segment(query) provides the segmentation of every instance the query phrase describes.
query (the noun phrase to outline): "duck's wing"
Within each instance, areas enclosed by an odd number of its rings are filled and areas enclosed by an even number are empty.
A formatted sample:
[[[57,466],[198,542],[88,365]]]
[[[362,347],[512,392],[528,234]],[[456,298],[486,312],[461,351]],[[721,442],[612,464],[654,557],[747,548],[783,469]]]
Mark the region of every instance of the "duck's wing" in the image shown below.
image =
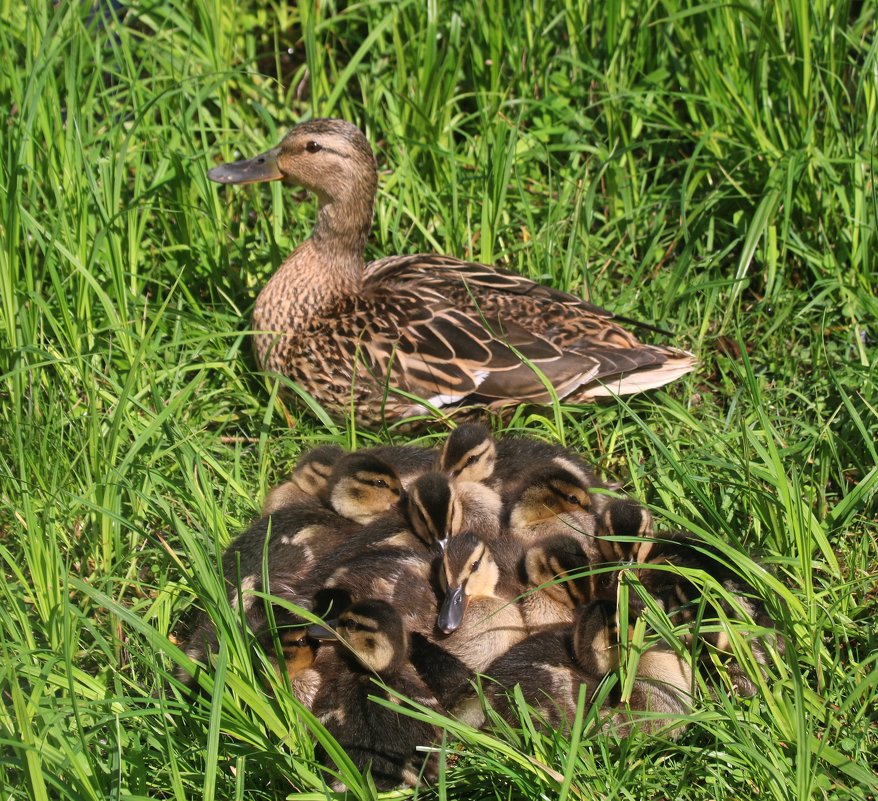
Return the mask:
[[[447,302],[470,316],[477,316],[484,326],[516,348],[530,339],[549,344],[558,350],[560,357],[552,362],[552,370],[563,372],[569,379],[563,386],[558,383],[558,376],[545,371],[559,396],[569,395],[571,401],[587,400],[600,395],[627,394],[661,386],[692,370],[697,363],[692,354],[675,348],[641,343],[633,334],[614,321],[611,313],[572,295],[535,283],[529,279],[506,270],[435,254],[418,254],[413,256],[387,258],[370,264],[369,274],[380,280],[436,287]],[[523,371],[517,376],[511,374],[480,388],[482,395],[476,402],[491,404],[493,398],[508,397],[518,378],[529,383]],[[573,380],[574,364],[579,368],[579,383]],[[512,397],[524,391],[522,386]]]
[[[375,381],[388,380],[389,386],[427,400],[434,406],[442,407],[466,402],[523,401],[546,402],[551,395],[540,374],[562,394],[567,394],[587,381],[595,369],[595,365],[563,353],[551,343],[512,322],[494,330],[489,322],[455,307],[435,288],[428,284],[397,283],[386,279],[370,282],[368,276],[362,295],[333,312],[335,336],[350,351],[351,361],[365,367]]]

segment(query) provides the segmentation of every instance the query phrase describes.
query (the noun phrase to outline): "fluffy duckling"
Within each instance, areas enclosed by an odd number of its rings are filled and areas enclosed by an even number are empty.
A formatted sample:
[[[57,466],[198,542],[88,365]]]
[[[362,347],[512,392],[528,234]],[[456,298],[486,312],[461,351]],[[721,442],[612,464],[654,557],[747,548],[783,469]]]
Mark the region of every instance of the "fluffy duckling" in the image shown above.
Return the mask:
[[[411,526],[412,530],[428,548],[443,548],[450,537],[459,532],[464,524],[463,510],[454,488],[444,474],[436,472],[429,472],[419,477],[411,486],[403,505],[404,513]]]
[[[540,715],[548,727],[566,729],[574,719],[581,684],[586,686],[586,698],[591,697],[603,677],[619,666],[615,610],[609,601],[595,601],[578,608],[573,627],[541,632],[531,636],[511,648],[488,667],[483,685],[484,696],[495,710],[511,723],[517,722],[517,714],[508,694],[518,684],[524,698]],[[641,719],[625,710],[611,710],[604,727],[621,735],[630,732],[633,720],[641,730],[654,731],[667,727],[680,715],[688,711],[691,676],[687,665],[669,652],[651,649],[641,656],[628,709],[644,713]],[[467,693],[454,704],[453,713],[472,725],[484,725],[484,715],[478,700],[472,693]]]
[[[338,445],[327,445],[312,449],[300,457],[289,480],[270,489],[263,503],[261,513],[266,516],[285,506],[296,505],[321,505],[324,500],[329,478],[336,463],[345,453]]]
[[[412,482],[428,471],[435,470],[439,453],[438,449],[409,445],[384,445],[369,448],[358,452],[372,455],[390,465],[395,471],[404,489],[408,490]]]
[[[536,544],[556,534],[573,536],[579,539],[591,562],[601,562],[602,556],[596,537],[597,528],[595,508],[602,496],[590,492],[590,485],[583,483],[580,476],[565,465],[553,462],[528,475],[526,479],[520,480],[516,491],[507,496],[504,514],[506,529],[525,546]]]
[[[484,425],[476,423],[460,425],[448,437],[439,458],[438,470],[447,475],[452,484],[463,512],[466,528],[486,539],[494,539],[501,535],[502,498],[492,483],[496,454],[496,444],[493,437]]]
[[[607,562],[629,563],[636,560],[641,549],[648,546],[648,540],[653,536],[653,519],[649,510],[632,499],[606,497],[604,507],[598,518],[598,547]]]
[[[308,624],[283,608],[278,608],[275,617],[278,628],[277,637],[280,648],[279,652],[275,652],[273,639],[268,631],[261,632],[258,639],[265,649],[270,663],[278,675],[285,673],[289,681],[290,690],[307,708],[311,707],[320,684],[320,676],[314,668],[317,646],[317,642],[307,634]]]
[[[725,618],[752,624],[763,631],[774,632],[774,624],[763,605],[753,597],[752,590],[726,566],[720,555],[704,544],[681,532],[669,532],[646,540],[637,551],[637,560],[624,574],[636,580],[675,625],[695,628],[699,641],[709,646],[719,662],[724,663],[734,688],[740,695],[753,695],[757,690],[756,684],[733,659],[731,642],[723,624],[710,610],[719,608]],[[705,597],[698,572],[712,577],[734,601]],[[764,665],[768,663],[767,643],[755,637],[750,642],[756,664]],[[629,593],[629,614],[633,618],[642,613],[646,605],[633,588]],[[783,651],[783,639],[773,632],[767,639],[776,649]],[[687,632],[681,638],[688,644],[692,644],[692,633]],[[708,654],[702,654],[702,661],[706,663]],[[690,576],[686,571],[697,571]]]
[[[515,577],[520,554],[517,544],[500,540],[488,543],[470,532],[464,532],[450,539],[443,553],[440,571],[440,584],[444,589],[444,597],[436,622],[437,627],[445,636],[437,640],[444,650],[457,658],[475,672],[481,672],[501,653],[526,636],[526,626],[516,600],[522,589]]]
[[[448,436],[439,457],[439,470],[447,474],[453,481],[476,482],[487,482],[493,477],[497,455],[497,444],[489,429],[481,423],[467,423],[459,426]]]
[[[399,698],[384,689],[383,685],[437,712],[443,711],[408,659],[408,633],[400,616],[394,607],[382,600],[366,599],[347,608],[331,628],[314,626],[308,630],[311,637],[333,641],[335,647],[320,650],[314,666],[321,675],[320,687],[313,701],[312,711],[361,770],[369,769],[378,789],[387,790],[403,784],[416,786],[422,772],[429,780],[435,776],[435,765],[417,748],[429,746],[439,738],[439,731],[431,725],[399,713],[369,700],[369,696],[377,696],[399,705]],[[332,789],[345,790],[336,783]]]
[[[667,643],[659,642],[643,650],[638,656],[634,680],[626,708],[616,708],[605,724],[605,728],[625,737],[634,728],[650,733],[668,729],[691,709],[693,683],[691,668]],[[620,654],[616,606],[611,602],[599,599],[583,607],[574,633],[573,649],[578,665],[586,672],[602,676],[619,668]],[[677,737],[683,730],[683,726],[678,726],[670,734]]]
[[[516,436],[508,436],[497,441],[497,454],[493,480],[507,493],[518,494],[529,475],[536,471],[556,465],[565,468],[576,477],[579,484],[585,487],[604,487],[603,483],[598,479],[592,467],[573,451],[563,446],[532,437]],[[596,495],[595,502],[599,500]]]
[[[367,524],[398,506],[402,495],[402,484],[394,468],[370,451],[347,454],[337,462],[328,481],[327,491],[329,504],[337,514],[361,524]]]
[[[598,584],[602,581],[602,576],[591,571],[589,559],[579,538],[565,534],[557,534],[537,543],[526,551],[522,561],[522,569],[526,591],[520,603],[523,616],[529,632],[534,633],[551,629],[569,628],[573,621],[576,608],[593,599],[599,594]]]

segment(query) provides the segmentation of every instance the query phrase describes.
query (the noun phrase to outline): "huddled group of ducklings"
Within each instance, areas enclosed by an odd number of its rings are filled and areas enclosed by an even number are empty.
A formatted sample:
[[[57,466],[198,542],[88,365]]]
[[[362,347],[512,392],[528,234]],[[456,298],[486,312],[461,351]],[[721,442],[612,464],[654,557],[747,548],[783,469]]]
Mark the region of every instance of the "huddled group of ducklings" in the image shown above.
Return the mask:
[[[695,575],[702,571],[721,585],[723,617],[740,619],[764,631],[772,627],[764,611],[716,555],[678,533],[655,535],[650,512],[633,500],[618,497],[579,456],[564,447],[521,436],[496,440],[482,424],[465,424],[452,431],[441,449],[388,445],[349,453],[335,446],[318,447],[302,456],[289,480],[269,491],[261,518],[235,540],[223,557],[229,600],[289,678],[291,689],[381,789],[415,783],[435,770],[426,748],[441,736],[432,725],[367,699],[372,694],[398,703],[398,695],[480,727],[494,714],[513,721],[518,713],[510,692],[515,686],[545,725],[564,729],[574,718],[582,684],[589,698],[608,674],[619,668],[620,641],[647,606],[664,614],[681,635],[673,644],[652,636],[641,648],[623,704],[617,694],[607,705],[603,726],[624,736],[634,725],[646,731],[671,730],[691,708],[694,666],[724,658],[736,690],[754,693],[754,684],[729,656],[730,642],[721,625],[699,626],[706,614]],[[187,642],[188,656],[206,663],[218,640],[214,629],[205,615]],[[309,624],[288,610],[291,603],[325,620],[327,625]],[[266,609],[265,593],[288,602]],[[758,664],[766,658],[758,642],[752,649]],[[620,611],[618,598],[627,597],[627,608]]]

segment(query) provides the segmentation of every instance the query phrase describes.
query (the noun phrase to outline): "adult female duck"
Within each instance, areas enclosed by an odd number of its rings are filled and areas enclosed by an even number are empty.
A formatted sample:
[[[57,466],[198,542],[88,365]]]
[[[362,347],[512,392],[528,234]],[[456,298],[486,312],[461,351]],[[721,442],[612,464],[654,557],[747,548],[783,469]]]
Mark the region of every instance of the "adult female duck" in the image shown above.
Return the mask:
[[[612,320],[612,314],[571,295],[545,287],[508,271],[436,254],[390,256],[364,264],[364,248],[371,226],[377,183],[376,159],[365,137],[355,125],[339,119],[318,119],[296,125],[277,147],[251,159],[217,166],[207,176],[220,183],[239,184],[285,179],[317,194],[319,209],[312,236],[295,249],[259,294],[253,314],[256,356],[262,369],[287,375],[314,396],[330,412],[341,417],[352,411],[361,423],[374,426],[437,409],[445,413],[461,407],[549,402],[546,378],[560,397],[574,403],[609,394],[628,394],[660,386],[693,369],[696,361],[690,353],[642,343]]]

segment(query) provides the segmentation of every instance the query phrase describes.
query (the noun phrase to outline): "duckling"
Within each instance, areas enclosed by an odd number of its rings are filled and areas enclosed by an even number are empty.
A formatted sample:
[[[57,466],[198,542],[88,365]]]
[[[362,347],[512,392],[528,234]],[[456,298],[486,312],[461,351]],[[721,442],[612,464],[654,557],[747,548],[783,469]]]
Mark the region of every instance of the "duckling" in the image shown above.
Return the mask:
[[[474,482],[488,482],[493,476],[497,455],[497,444],[488,428],[480,423],[467,423],[458,426],[448,437],[439,457],[439,470],[447,474],[453,481]]]
[[[313,701],[312,711],[343,748],[360,770],[369,769],[378,790],[387,790],[402,785],[417,785],[422,772],[429,779],[435,778],[435,763],[417,749],[429,746],[440,738],[440,733],[434,726],[370,701],[368,696],[375,696],[400,705],[400,700],[385,687],[437,712],[443,711],[410,662],[408,656],[408,633],[400,616],[393,606],[383,600],[367,599],[346,608],[331,627],[313,626],[307,631],[311,637],[334,642],[334,647],[320,650],[314,666],[321,675],[320,687]],[[318,756],[326,759],[325,751],[318,747]],[[336,781],[332,789],[346,790]]]
[[[532,473],[555,466],[563,468],[575,476],[578,483],[585,487],[605,487],[596,474],[593,467],[572,450],[563,446],[532,437],[518,436],[509,436],[497,441],[497,453],[493,479],[496,485],[502,487],[505,494],[515,495],[520,494]],[[596,504],[601,500],[595,497]]]
[[[692,370],[697,362],[688,352],[642,343],[612,319],[614,315],[574,296],[535,283],[509,271],[435,254],[387,257],[365,265],[364,250],[370,229],[377,188],[377,165],[367,139],[355,125],[339,119],[316,119],[296,125],[277,147],[251,159],[217,166],[207,173],[211,180],[228,185],[284,179],[312,191],[318,198],[317,222],[311,237],[294,250],[257,297],[252,322],[257,361],[261,369],[287,375],[340,420],[352,412],[359,424],[373,427],[437,409],[444,414],[463,407],[484,406],[496,408],[523,403],[549,403],[554,395],[577,404],[601,396],[638,392],[664,384]],[[554,386],[554,394],[545,388],[546,379]]]
[[[265,605],[254,594],[258,591],[272,592],[300,604],[310,591],[305,589],[313,571],[318,570],[328,556],[357,535],[363,527],[329,509],[314,505],[286,505],[255,521],[231,543],[222,556],[222,570],[228,601],[232,608],[240,611],[249,629],[256,632],[265,623]],[[208,655],[216,650],[218,642],[215,627],[209,615],[203,611],[196,616],[192,633],[187,639],[185,650],[189,657],[200,662],[207,662]],[[268,566],[271,587],[263,587],[263,562]],[[181,680],[190,680],[181,674]]]
[[[502,500],[492,479],[496,458],[496,442],[488,429],[483,424],[469,423],[458,426],[448,437],[439,458],[438,470],[447,475],[454,485],[468,528],[486,539],[494,539],[501,535],[500,519],[502,508]]]
[[[267,653],[269,662],[279,677],[283,672],[287,675],[291,692],[307,707],[311,707],[320,684],[320,675],[314,668],[317,646],[317,641],[308,636],[308,624],[284,608],[277,608],[275,612],[275,623],[277,627],[277,638],[280,648],[279,652],[275,651],[273,639],[267,626],[257,634],[258,639]]]
[[[429,472],[419,477],[411,486],[404,503],[404,511],[413,531],[425,545],[431,548],[444,548],[449,538],[460,531],[464,522],[463,509],[455,490],[444,474],[436,472]]]
[[[517,723],[517,713],[507,693],[518,684],[524,698],[540,715],[544,724],[552,728],[566,730],[574,719],[581,685],[586,686],[586,698],[592,697],[603,677],[619,666],[615,609],[612,603],[600,600],[578,607],[573,627],[552,629],[534,634],[511,648],[484,671],[486,679],[482,684],[484,696],[492,707],[509,722]],[[605,728],[621,735],[629,733],[633,724],[642,730],[655,731],[668,726],[689,709],[688,695],[692,677],[685,662],[676,659],[671,652],[658,652],[651,649],[641,656],[628,709],[646,713],[633,719],[628,710],[608,709]],[[481,726],[485,721],[480,702],[469,690],[455,700],[452,712],[470,725]]]
[[[517,723],[517,713],[507,694],[518,684],[527,703],[539,712],[547,726],[557,729],[566,727],[574,719],[580,684],[586,685],[586,697],[592,697],[604,674],[589,669],[577,661],[574,645],[574,630],[572,626],[538,632],[513,645],[493,661],[482,672],[485,678],[481,682],[484,698],[504,719],[513,724]],[[469,686],[452,699],[450,710],[454,716],[477,728],[483,726],[486,721],[481,701]],[[576,627],[591,625],[580,616]]]
[[[382,445],[359,451],[361,453],[367,453],[385,462],[394,469],[404,489],[408,490],[409,486],[420,476],[427,472],[435,469],[439,453],[437,449],[410,445]]]
[[[596,539],[597,527],[595,510],[602,502],[602,496],[590,492],[590,487],[582,481],[580,476],[562,464],[552,462],[519,480],[517,491],[507,495],[504,514],[506,530],[527,547],[557,534],[573,536],[579,539],[590,562],[595,563],[603,561],[599,545]]]
[[[576,608],[598,596],[597,586],[602,580],[602,576],[590,570],[590,562],[580,539],[568,534],[556,534],[541,541],[526,550],[522,563],[526,590],[520,603],[524,619],[530,633],[559,628],[569,628],[573,621]]]
[[[756,599],[751,588],[727,566],[722,557],[706,545],[681,532],[667,532],[646,541],[637,553],[637,560],[624,574],[625,579],[635,579],[676,626],[697,626],[694,632],[684,632],[680,638],[690,647],[695,633],[699,642],[708,646],[709,652],[700,655],[705,665],[711,653],[725,666],[734,690],[741,695],[754,695],[758,687],[733,658],[731,642],[722,622],[709,612],[711,607],[722,612],[722,617],[754,625],[763,633],[749,641],[756,665],[768,664],[768,646],[783,652],[784,644],[763,604]],[[725,597],[705,598],[701,581],[697,579],[697,572],[707,574],[717,582],[732,601]],[[633,588],[629,593],[629,615],[633,618],[643,613],[645,603]]]
[[[445,651],[459,659],[474,672],[481,672],[501,653],[525,637],[528,631],[516,600],[522,590],[516,578],[517,565],[521,555],[516,543],[499,540],[488,543],[470,532],[463,532],[450,539],[443,553],[440,571],[440,584],[444,589],[444,597],[436,622],[437,629],[445,636],[435,640]]]
[[[605,729],[626,737],[634,728],[651,734],[661,730],[675,737],[682,733],[684,726],[680,724],[680,718],[691,711],[693,682],[691,668],[667,643],[659,642],[643,650],[638,656],[633,684],[625,710],[617,705],[605,725]],[[620,663],[620,655],[616,607],[611,601],[597,600],[583,607],[574,633],[573,650],[578,664],[585,672],[601,675],[618,670]]]
[[[635,561],[642,550],[645,557],[649,545],[649,541],[653,534],[653,518],[649,510],[632,499],[607,497],[604,508],[598,518],[598,547],[607,562],[618,562],[622,563]]]
[[[327,491],[330,506],[337,514],[361,524],[367,524],[398,506],[402,493],[402,484],[395,470],[371,451],[350,453],[337,462],[328,481]]]
[[[294,505],[319,505],[323,503],[330,475],[334,466],[345,452],[337,445],[327,445],[312,449],[300,457],[289,480],[270,489],[263,503],[261,515],[268,515],[285,506]]]

